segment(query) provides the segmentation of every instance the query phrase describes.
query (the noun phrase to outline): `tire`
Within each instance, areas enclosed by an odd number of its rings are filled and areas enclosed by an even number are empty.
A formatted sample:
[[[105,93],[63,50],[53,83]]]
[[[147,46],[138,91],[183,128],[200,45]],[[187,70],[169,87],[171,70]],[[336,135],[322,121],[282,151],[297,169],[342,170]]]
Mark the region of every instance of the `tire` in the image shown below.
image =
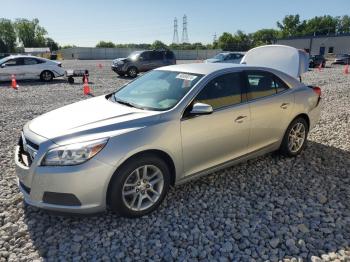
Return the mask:
[[[137,76],[138,72],[137,68],[133,66],[131,67],[129,67],[127,71],[127,75],[132,78],[135,78]]]
[[[288,127],[285,133],[280,147],[280,151],[283,155],[291,157],[298,156],[305,147],[307,143],[307,137],[309,129],[308,123],[305,119],[301,117],[298,117],[292,121]],[[301,126],[302,126],[300,131],[297,133],[295,133],[297,129]]]
[[[114,212],[122,216],[131,218],[143,216],[150,213],[160,206],[168,191],[170,184],[170,171],[165,161],[153,154],[144,155],[130,159],[117,170],[110,183],[108,193],[108,200],[109,208]],[[144,176],[144,168],[146,165],[149,178]],[[139,172],[139,177],[137,174],[137,169]],[[140,199],[142,199],[140,204]]]
[[[49,82],[53,80],[54,76],[54,74],[50,71],[47,70],[43,71],[40,75],[40,80],[42,81]]]
[[[120,77],[124,77],[125,75],[125,73],[117,73]]]

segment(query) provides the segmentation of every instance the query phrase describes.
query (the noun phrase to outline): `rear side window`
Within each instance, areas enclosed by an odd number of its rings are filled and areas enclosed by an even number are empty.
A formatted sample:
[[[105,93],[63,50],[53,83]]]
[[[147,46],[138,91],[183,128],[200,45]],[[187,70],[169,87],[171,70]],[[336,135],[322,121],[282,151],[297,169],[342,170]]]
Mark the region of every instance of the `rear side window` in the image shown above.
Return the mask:
[[[151,60],[163,60],[163,53],[161,52],[160,52],[155,51],[151,52]]]
[[[269,96],[285,90],[289,87],[281,80],[272,74],[267,72],[247,72],[247,78],[248,82],[247,95],[248,100],[251,100]]]
[[[38,60],[33,58],[25,58],[24,61],[24,65],[33,65],[38,64]]]
[[[241,103],[242,101],[242,89],[240,73],[230,73],[217,77],[209,82],[196,97],[195,102],[199,102],[204,103],[211,105],[215,109],[216,109]]]
[[[175,58],[174,53],[170,51],[166,51],[165,55],[166,59],[174,59]]]

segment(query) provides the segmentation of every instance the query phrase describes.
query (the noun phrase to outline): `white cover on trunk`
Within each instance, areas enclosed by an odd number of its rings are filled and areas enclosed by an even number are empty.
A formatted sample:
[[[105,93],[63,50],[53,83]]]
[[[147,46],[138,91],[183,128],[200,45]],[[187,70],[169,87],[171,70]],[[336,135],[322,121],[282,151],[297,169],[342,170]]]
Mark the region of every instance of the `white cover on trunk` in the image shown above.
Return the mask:
[[[304,73],[308,71],[309,65],[309,55],[305,51],[294,48],[289,46],[279,45],[267,45],[263,46],[257,47],[248,51],[242,59],[241,64],[246,64],[252,66],[257,66],[266,67],[278,70],[296,78],[298,78]]]

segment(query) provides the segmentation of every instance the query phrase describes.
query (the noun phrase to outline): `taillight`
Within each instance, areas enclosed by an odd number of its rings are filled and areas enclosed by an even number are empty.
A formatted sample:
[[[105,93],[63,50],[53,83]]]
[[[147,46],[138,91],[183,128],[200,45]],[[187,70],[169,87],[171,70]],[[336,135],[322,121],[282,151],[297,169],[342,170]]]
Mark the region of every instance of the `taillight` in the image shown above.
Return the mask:
[[[320,97],[321,97],[321,88],[319,87],[313,86],[312,88],[315,93]]]

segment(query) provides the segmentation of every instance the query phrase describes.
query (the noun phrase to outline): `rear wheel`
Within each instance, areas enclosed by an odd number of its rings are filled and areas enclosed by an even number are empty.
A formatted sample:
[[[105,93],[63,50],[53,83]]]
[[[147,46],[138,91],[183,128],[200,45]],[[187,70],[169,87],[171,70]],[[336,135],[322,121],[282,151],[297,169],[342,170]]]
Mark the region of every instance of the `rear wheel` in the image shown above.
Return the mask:
[[[54,79],[54,74],[50,71],[47,70],[43,71],[40,75],[40,79],[43,81],[47,82],[52,81],[53,77]]]
[[[160,205],[169,189],[170,181],[170,172],[166,163],[161,159],[156,156],[150,155],[147,155],[131,159],[118,170],[111,182],[109,190],[109,197],[108,202],[111,210],[125,217],[140,217],[149,213],[156,209]]]
[[[133,66],[131,67],[129,67],[127,71],[128,76],[134,78],[137,76],[138,72],[137,68]]]
[[[305,119],[301,117],[299,117],[294,120],[291,123],[287,129],[283,139],[282,142],[280,149],[281,153],[287,156],[295,156],[301,153],[301,151],[305,148],[307,140],[308,129],[308,125]]]

